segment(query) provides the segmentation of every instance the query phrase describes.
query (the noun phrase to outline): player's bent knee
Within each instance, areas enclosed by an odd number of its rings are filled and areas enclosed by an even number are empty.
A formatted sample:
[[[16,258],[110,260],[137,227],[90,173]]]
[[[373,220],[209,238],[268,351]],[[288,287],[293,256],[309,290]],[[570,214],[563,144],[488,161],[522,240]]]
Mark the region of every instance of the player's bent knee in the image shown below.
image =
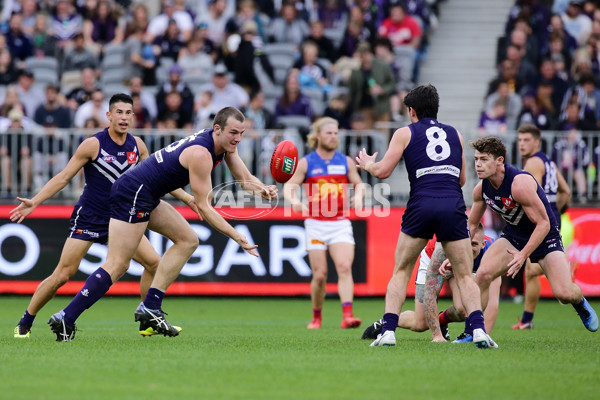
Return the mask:
[[[475,280],[477,284],[480,288],[485,288],[489,287],[489,286],[495,277],[494,276],[491,272],[483,271],[479,269],[476,274]]]
[[[562,288],[558,288],[553,292],[558,301],[563,304],[572,304],[577,302],[580,300],[581,294],[577,291],[570,287],[566,287]]]

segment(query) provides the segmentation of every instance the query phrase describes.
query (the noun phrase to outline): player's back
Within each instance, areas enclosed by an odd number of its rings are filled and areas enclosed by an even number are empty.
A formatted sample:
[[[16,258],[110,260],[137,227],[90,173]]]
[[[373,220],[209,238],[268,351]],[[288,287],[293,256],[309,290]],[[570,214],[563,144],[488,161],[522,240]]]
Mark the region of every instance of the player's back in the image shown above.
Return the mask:
[[[139,166],[128,174],[126,178],[142,184],[149,189],[154,197],[159,198],[176,189],[184,187],[189,184],[189,171],[181,165],[179,158],[182,152],[189,147],[198,145],[206,148],[212,156],[213,168],[222,161],[225,153],[216,157],[214,148],[215,146],[212,134],[213,129],[205,129],[172,143],[168,146],[155,152],[149,157],[141,162]]]
[[[511,166],[505,163],[505,173],[503,181],[496,190],[487,179],[482,180],[482,191],[483,199],[490,208],[504,219],[507,224],[503,231],[516,237],[525,238],[529,237],[535,228],[536,225],[528,218],[521,204],[515,201],[512,196],[512,185],[515,178],[519,175],[524,174],[531,175],[527,172]],[[540,185],[537,183],[537,194],[544,206],[550,222],[551,229],[558,229],[558,223],[546,195]]]
[[[458,132],[451,126],[439,123],[435,118],[422,118],[417,122],[409,125],[411,132],[411,139],[403,154],[411,187],[410,193],[411,197],[418,195],[433,197],[462,196],[460,181],[463,151]]]
[[[114,182],[122,175],[134,167],[135,167],[139,159],[139,151],[135,137],[128,133],[124,144],[120,145],[114,142],[108,132],[108,128],[93,135],[99,142],[99,150],[96,158],[84,166],[85,185],[83,193],[78,201],[76,205],[76,209],[83,206],[85,211],[97,215],[99,219],[108,221],[110,214],[110,206],[109,197],[111,188]]]

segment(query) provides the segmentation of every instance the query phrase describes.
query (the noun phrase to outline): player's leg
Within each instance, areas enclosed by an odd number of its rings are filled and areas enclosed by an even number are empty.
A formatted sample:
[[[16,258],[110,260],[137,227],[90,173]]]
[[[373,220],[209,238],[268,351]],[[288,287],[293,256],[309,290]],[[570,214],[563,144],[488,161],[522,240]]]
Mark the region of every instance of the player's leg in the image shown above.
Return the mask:
[[[506,239],[501,237],[495,241],[488,249],[483,256],[479,267],[476,273],[476,281],[479,287],[481,294],[481,304],[484,311],[487,306],[489,295],[489,287],[494,280],[508,271],[508,263],[511,261],[512,257],[507,251],[508,249],[516,251],[518,250]]]
[[[147,237],[144,235],[141,239],[140,243],[133,257],[134,260],[141,264],[145,268],[140,279],[140,294],[142,299],[144,299],[153,280],[160,260],[160,257],[150,243]]]
[[[572,282],[571,278],[570,269],[565,254],[561,251],[554,251],[545,255],[539,262],[548,279],[554,294],[559,301],[564,304],[572,304],[582,320],[586,328],[591,331],[596,331],[599,325],[596,313],[584,297],[579,286]]]
[[[353,295],[354,283],[352,273],[352,267],[354,259],[354,255],[355,247],[353,243],[345,242],[337,242],[329,244],[329,253],[334,263],[338,277],[338,291],[342,307],[343,317],[341,324],[342,329],[359,327],[362,321],[353,315]]]
[[[311,299],[313,314],[313,318],[306,328],[310,329],[318,329],[321,327],[322,319],[322,310],[326,293],[326,285],[328,272],[327,269],[327,254],[325,249],[313,249],[308,250],[309,262],[312,270],[311,287]]]
[[[29,337],[29,332],[37,314],[55,295],[58,289],[64,285],[77,271],[82,259],[90,248],[93,242],[70,238],[67,238],[64,245],[59,262],[52,274],[45,279],[38,285],[23,316],[14,332],[15,337]]]
[[[488,333],[491,333],[495,324],[497,317],[499,307],[499,303],[501,282],[501,277],[498,277],[490,284],[488,292],[489,294],[488,299],[488,303],[484,313],[485,326]]]
[[[391,345],[395,345],[395,329],[397,328],[399,316],[406,297],[406,289],[413,269],[420,253],[427,243],[427,239],[414,237],[410,236],[403,232],[400,232],[395,252],[395,265],[393,274],[388,284],[385,299],[385,311],[381,336],[372,343],[371,346]],[[389,330],[392,333],[386,335]]]
[[[532,319],[533,320],[535,310],[540,297],[541,287],[539,276],[543,274],[543,270],[538,263],[532,263],[528,260],[525,267],[525,296],[524,311],[522,316],[518,323],[512,326],[512,329],[533,329]]]

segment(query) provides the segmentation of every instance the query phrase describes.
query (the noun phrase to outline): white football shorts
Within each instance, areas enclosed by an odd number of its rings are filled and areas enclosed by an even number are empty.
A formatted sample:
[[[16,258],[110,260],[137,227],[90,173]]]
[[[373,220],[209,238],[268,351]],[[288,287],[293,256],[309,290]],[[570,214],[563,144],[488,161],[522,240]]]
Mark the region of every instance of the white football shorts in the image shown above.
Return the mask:
[[[314,250],[327,250],[328,246],[332,244],[341,242],[346,243],[355,244],[351,222],[347,219],[330,221],[311,219],[306,219],[304,223],[306,235],[306,243],[307,251]]]

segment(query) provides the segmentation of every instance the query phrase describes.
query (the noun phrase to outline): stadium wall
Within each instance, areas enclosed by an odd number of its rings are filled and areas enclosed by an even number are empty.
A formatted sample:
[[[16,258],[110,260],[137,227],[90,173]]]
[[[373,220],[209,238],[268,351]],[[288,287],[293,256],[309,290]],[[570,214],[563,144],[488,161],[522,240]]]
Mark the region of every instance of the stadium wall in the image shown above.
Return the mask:
[[[174,295],[238,295],[261,296],[294,296],[310,294],[310,269],[305,249],[304,228],[300,216],[290,214],[283,206],[269,210],[257,208],[218,209],[237,229],[245,234],[251,242],[258,244],[261,257],[257,259],[240,250],[238,245],[212,229],[187,208],[178,208],[198,234],[200,245],[168,293]],[[68,234],[69,218],[73,208],[69,206],[48,206],[42,205],[20,225],[8,221],[8,213],[15,206],[0,206],[0,294],[32,294],[41,280],[50,274],[58,262],[64,241]],[[388,216],[377,215],[377,211],[366,217],[351,215],[357,246],[353,271],[356,296],[383,296],[393,269],[395,247],[404,208],[390,208]],[[569,209],[563,224],[568,227],[563,231],[568,256],[575,271],[574,278],[587,296],[600,296],[600,210],[591,208]],[[106,255],[106,247],[94,243],[73,280],[59,290],[59,294],[76,294],[89,274],[102,264]],[[139,278],[143,268],[133,261],[128,273],[109,290],[110,295],[139,295]],[[151,231],[148,238],[161,255],[169,246],[168,240]],[[337,293],[337,276],[330,260],[327,290],[331,293]],[[542,277],[542,297],[553,297],[547,280]],[[414,296],[414,270],[408,289],[408,296]]]

